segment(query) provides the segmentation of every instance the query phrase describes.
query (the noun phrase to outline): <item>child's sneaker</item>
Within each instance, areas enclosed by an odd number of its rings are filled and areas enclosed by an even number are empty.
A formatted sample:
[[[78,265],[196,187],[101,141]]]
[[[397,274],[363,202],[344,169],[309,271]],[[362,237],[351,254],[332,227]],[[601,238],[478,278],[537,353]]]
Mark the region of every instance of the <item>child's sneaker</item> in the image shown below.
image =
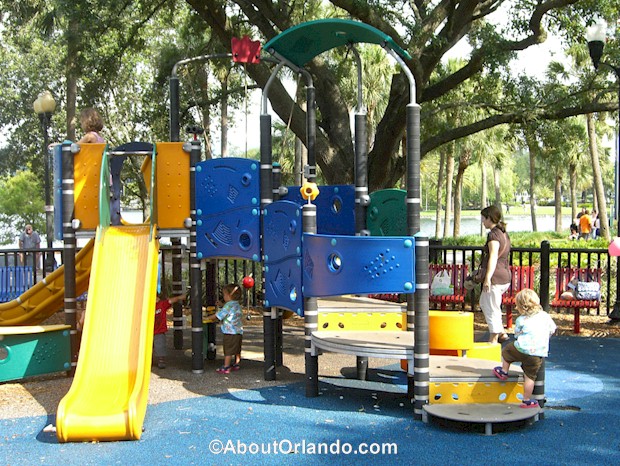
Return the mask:
[[[216,369],[216,372],[220,374],[229,374],[231,371],[231,367],[229,366],[221,366],[220,368]]]
[[[237,371],[240,370],[240,365],[238,364],[234,364],[229,368],[233,371]]]
[[[503,370],[500,366],[498,366],[494,368],[493,371],[496,377],[504,381],[508,379],[508,373],[504,371]]]
[[[538,408],[539,406],[539,404],[537,400],[522,400],[522,404],[520,404],[520,407],[523,408]]]

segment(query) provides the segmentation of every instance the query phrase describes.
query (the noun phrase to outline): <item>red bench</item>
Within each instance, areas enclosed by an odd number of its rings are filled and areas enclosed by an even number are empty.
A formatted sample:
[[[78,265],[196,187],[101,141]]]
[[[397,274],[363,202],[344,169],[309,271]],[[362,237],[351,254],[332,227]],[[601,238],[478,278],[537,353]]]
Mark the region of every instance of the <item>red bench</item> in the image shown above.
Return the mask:
[[[515,298],[517,293],[525,288],[534,289],[534,274],[535,270],[533,266],[510,266],[511,276],[510,288],[502,295],[502,305],[504,306],[506,313],[506,328],[512,328],[513,324],[513,317],[512,312],[515,306]]]
[[[439,306],[444,312],[449,304],[453,309],[459,304],[463,309],[467,291],[464,287],[464,283],[468,273],[468,269],[467,265],[459,264],[429,264],[429,283],[432,283],[435,275],[445,270],[450,274],[451,282],[455,293],[451,295],[433,295],[429,293],[429,302]]]
[[[602,273],[601,269],[595,268],[580,268],[558,267],[556,271],[556,287],[555,296],[551,303],[552,308],[559,308],[573,309],[574,313],[574,334],[580,333],[580,309],[598,309],[600,305],[600,298],[597,300],[571,299],[561,299],[562,293],[566,291],[568,283],[575,278],[579,281],[595,281],[601,284],[601,277]]]

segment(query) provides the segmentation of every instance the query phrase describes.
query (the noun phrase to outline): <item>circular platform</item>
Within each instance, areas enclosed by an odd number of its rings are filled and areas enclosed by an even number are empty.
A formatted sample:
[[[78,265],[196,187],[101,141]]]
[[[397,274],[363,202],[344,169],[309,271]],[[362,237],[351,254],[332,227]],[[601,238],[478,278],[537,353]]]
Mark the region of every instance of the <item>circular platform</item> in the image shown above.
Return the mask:
[[[425,413],[432,416],[452,421],[481,424],[485,424],[485,434],[490,436],[493,432],[493,425],[499,424],[519,422],[527,420],[538,421],[540,413],[543,411],[540,407],[534,408],[520,408],[519,404],[507,403],[471,403],[469,404],[431,404],[423,406]]]

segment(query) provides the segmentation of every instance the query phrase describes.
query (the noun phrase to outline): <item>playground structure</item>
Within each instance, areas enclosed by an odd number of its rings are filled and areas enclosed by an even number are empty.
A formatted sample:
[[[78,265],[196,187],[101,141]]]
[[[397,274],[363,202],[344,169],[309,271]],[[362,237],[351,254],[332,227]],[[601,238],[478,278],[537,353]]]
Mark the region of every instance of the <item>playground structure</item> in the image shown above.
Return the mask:
[[[475,417],[489,428],[492,423],[539,417],[539,409],[513,410],[519,388],[520,372],[513,369],[507,382],[499,382],[492,376],[493,361],[459,357],[473,348],[473,338],[462,344],[449,341],[472,322],[460,313],[436,314],[442,325],[454,325],[437,349],[456,352],[457,356],[430,356],[431,337],[429,308],[428,239],[418,236],[420,217],[420,111],[413,77],[404,62],[412,58],[386,35],[365,24],[342,20],[319,20],[296,26],[271,39],[264,48],[277,64],[264,90],[261,105],[261,161],[235,158],[200,161],[200,141],[180,142],[178,110],[179,82],[174,68],[171,80],[171,143],[131,143],[109,151],[105,145],[62,144],[56,154],[55,205],[64,243],[62,285],[53,290],[64,295],[64,308],[71,334],[71,367],[75,369],[74,383],[57,410],[57,434],[60,441],[140,439],[146,406],[150,373],[159,236],[189,236],[192,327],[192,372],[204,371],[201,263],[228,256],[264,263],[264,379],[276,380],[276,367],[282,363],[278,344],[282,309],[305,317],[306,396],[318,396],[319,356],[323,350],[357,355],[359,377],[364,379],[368,356],[407,360],[409,394],[414,401],[414,417],[426,420],[429,414],[453,419],[456,407],[499,406],[504,414]],[[410,101],[407,105],[407,188],[399,208],[407,223],[380,224],[384,237],[369,236],[368,219],[394,217],[371,203],[366,180],[366,120],[362,103],[361,62],[353,44],[361,42],[379,44],[395,59],[410,80]],[[358,104],[355,117],[356,186],[320,186],[316,194],[315,106],[312,76],[302,67],[315,56],[336,46],[350,46],[358,67]],[[274,166],[271,159],[271,119],[267,107],[270,85],[284,64],[305,78],[307,98],[308,185],[274,190]],[[120,216],[120,172],[124,156],[147,155],[143,172],[150,188],[151,214],[146,224],[126,225]],[[76,253],[76,231],[94,235],[88,301],[81,348],[77,359],[76,298],[84,289],[78,266],[87,261]],[[407,296],[406,307],[349,296],[397,292]],[[225,57],[251,62],[258,60],[258,51],[243,46]],[[12,305],[18,318],[35,311],[33,305]],[[58,310],[63,303],[56,306],[39,304],[38,316]],[[207,300],[215,300],[214,283],[207,283]],[[534,395],[544,399],[544,384]],[[274,191],[282,193],[279,199],[274,199]]]

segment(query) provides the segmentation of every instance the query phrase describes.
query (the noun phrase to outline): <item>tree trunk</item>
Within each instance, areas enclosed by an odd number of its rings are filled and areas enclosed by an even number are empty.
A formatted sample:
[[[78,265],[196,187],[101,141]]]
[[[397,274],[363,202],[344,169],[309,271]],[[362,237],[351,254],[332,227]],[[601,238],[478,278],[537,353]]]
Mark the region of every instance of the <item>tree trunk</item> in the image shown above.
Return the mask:
[[[554,194],[555,206],[554,210],[555,224],[555,233],[562,233],[562,201],[561,203],[562,195],[562,189],[561,191],[562,183],[562,177],[557,173],[555,179]]]
[[[576,219],[578,207],[577,206],[577,168],[575,164],[569,164],[570,188],[570,193],[571,215],[571,222],[574,222]]]
[[[228,116],[228,76],[227,74],[221,82],[222,91],[221,104],[221,158],[228,157],[228,127],[229,123]],[[246,135],[246,142],[247,140],[247,133]]]
[[[435,238],[440,238],[441,230],[441,224],[442,202],[442,197],[444,173],[445,164],[446,156],[445,150],[440,150],[440,155],[438,175],[437,181],[436,200],[435,230]]]
[[[501,210],[499,211],[503,211],[502,206],[501,196],[500,179],[500,173],[501,175],[499,168],[495,165],[493,168],[494,179],[495,199],[495,205]]]
[[[536,165],[535,162],[536,152],[538,149],[538,144],[535,135],[531,129],[525,128],[524,132],[529,154],[529,184],[530,206],[532,229],[533,232],[537,232],[536,215],[535,179],[535,169]]]
[[[462,209],[462,195],[464,174],[470,163],[471,157],[471,153],[468,149],[462,152],[459,160],[458,169],[455,186],[454,207],[454,230],[453,237],[456,238],[460,236],[460,221]]]
[[[77,83],[79,70],[78,63],[78,59],[80,55],[79,50],[79,24],[77,21],[69,22],[69,30],[66,35],[67,41],[66,81],[67,100],[66,105],[67,139],[76,142],[76,130],[75,126],[76,118]]]
[[[208,82],[208,74],[205,67],[200,67],[197,72],[197,76],[200,84],[200,100],[206,104],[200,105],[199,111],[201,112],[201,123],[204,127],[204,131],[203,135],[204,139],[205,160],[211,160],[213,157],[213,149],[211,141],[210,126],[211,119],[210,106],[205,102],[208,102],[209,83]]]
[[[481,204],[481,208],[485,208],[488,204],[487,180],[487,165],[482,158],[480,161],[481,169],[481,199],[480,197]],[[480,236],[484,235],[485,231],[484,227],[481,222],[480,227]]]
[[[445,208],[444,231],[443,237],[449,237],[449,233],[452,214],[453,193],[454,163],[454,155],[452,150],[455,145],[450,144],[447,154],[446,167],[446,185]]]
[[[307,149],[305,145],[301,139],[297,138],[295,140],[295,164],[294,162],[295,181],[296,185],[300,186],[304,183],[303,170],[307,162],[308,154]],[[305,112],[307,108],[305,98],[303,98],[300,93],[298,96],[298,101],[301,107]]]
[[[590,155],[592,163],[594,182],[594,190],[598,202],[597,206],[600,223],[600,236],[609,241],[610,239],[610,234],[608,226],[607,209],[599,158],[596,131],[592,114],[587,114],[586,116]]]
[[[535,192],[535,157],[534,153],[531,149],[529,152],[530,156],[530,175],[529,179],[530,201],[530,207],[532,227],[532,232],[537,232],[536,211],[536,204],[537,204]]]

